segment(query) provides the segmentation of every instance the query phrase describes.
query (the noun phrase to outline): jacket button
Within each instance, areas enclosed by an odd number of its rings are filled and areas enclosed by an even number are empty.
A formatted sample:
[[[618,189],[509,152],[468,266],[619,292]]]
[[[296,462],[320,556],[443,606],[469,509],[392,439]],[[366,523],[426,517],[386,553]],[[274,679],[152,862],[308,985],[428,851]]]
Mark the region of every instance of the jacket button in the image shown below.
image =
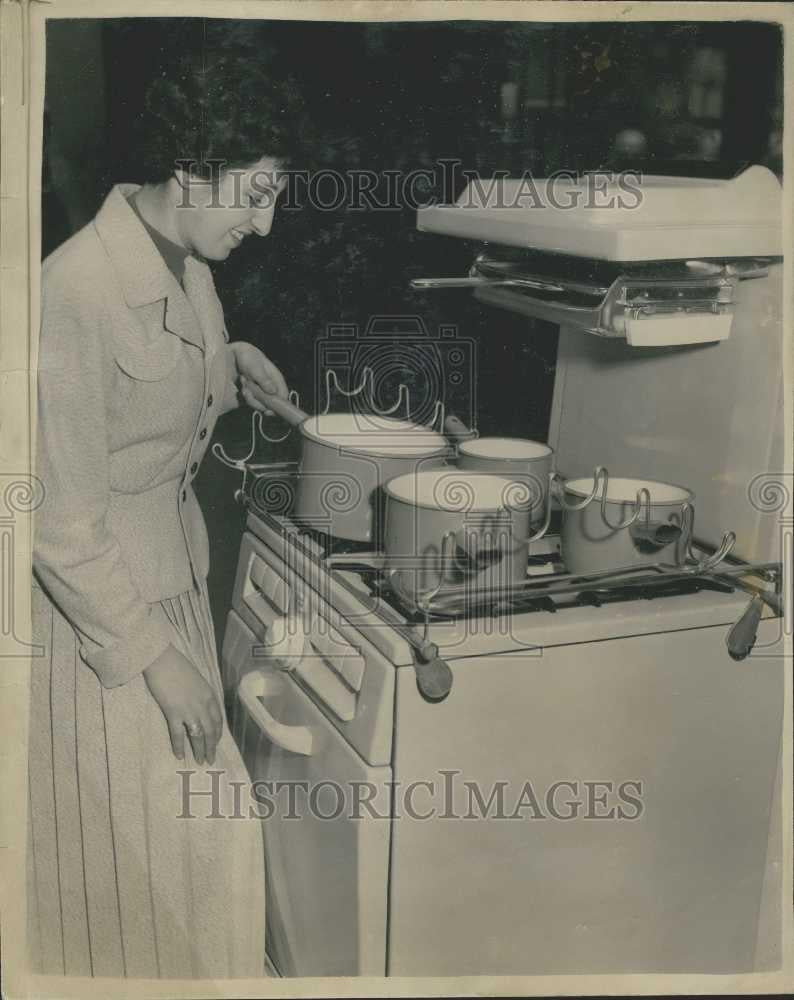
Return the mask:
[[[213,405],[213,395],[209,393],[207,400],[207,406],[209,407]]]
[[[198,468],[198,464],[197,462],[193,462],[190,468],[190,470],[191,474],[195,474]]]
[[[200,440],[202,440],[206,437],[207,433],[207,429],[203,428],[200,432],[199,437]]]

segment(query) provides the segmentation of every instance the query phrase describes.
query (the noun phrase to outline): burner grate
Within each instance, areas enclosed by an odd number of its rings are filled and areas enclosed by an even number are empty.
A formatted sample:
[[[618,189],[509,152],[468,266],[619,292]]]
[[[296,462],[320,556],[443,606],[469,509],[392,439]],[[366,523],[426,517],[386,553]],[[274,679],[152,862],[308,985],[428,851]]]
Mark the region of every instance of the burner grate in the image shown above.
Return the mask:
[[[735,588],[730,584],[703,577],[692,577],[674,580],[659,579],[652,584],[645,583],[633,585],[629,583],[617,587],[584,589],[573,594],[562,594],[557,597],[521,594],[493,596],[487,595],[478,596],[474,589],[465,601],[448,608],[435,607],[428,614],[408,604],[390,588],[385,580],[373,571],[371,579],[366,581],[373,594],[383,599],[411,624],[421,624],[425,622],[478,617],[496,617],[512,614],[554,613],[585,607],[598,608],[605,605],[622,602],[648,601],[695,594],[705,591],[733,594]]]
[[[732,594],[735,588],[728,584],[705,578],[689,578],[684,580],[668,581],[661,580],[652,586],[645,584],[629,585],[611,588],[584,590],[577,594],[574,603],[578,606],[588,606],[599,607],[603,605],[620,601],[643,600],[653,600],[670,596],[680,596],[698,593],[705,590]]]

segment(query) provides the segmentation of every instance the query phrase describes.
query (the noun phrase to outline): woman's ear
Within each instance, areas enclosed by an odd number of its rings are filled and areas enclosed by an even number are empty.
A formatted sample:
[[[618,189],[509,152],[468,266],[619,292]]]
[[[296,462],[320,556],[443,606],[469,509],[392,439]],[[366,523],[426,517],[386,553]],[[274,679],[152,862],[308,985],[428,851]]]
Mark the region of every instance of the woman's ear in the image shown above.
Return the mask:
[[[191,159],[175,160],[173,176],[176,182],[183,191],[187,191],[192,187],[217,185],[221,178],[222,171],[225,161],[221,159],[209,159],[201,163]],[[206,166],[209,170],[209,175],[205,177],[200,171]]]
[[[172,182],[176,184],[180,203],[179,207],[194,207],[196,203],[194,199],[194,193],[197,188],[205,187],[210,182],[197,175],[193,169],[195,163],[191,161],[178,161],[172,173]],[[201,196],[197,197],[201,200]]]
[[[173,175],[180,187],[186,188],[191,184],[208,183],[201,175],[201,164],[194,159],[189,158],[175,160]],[[220,163],[221,161],[208,160],[207,163],[210,169],[210,179],[212,178],[216,162]]]

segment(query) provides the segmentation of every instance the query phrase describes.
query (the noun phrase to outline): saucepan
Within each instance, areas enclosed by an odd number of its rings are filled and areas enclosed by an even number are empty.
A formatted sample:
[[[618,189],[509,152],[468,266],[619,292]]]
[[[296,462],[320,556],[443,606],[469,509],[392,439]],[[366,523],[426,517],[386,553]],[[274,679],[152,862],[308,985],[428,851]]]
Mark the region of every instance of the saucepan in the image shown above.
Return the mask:
[[[399,476],[441,466],[452,453],[452,447],[442,434],[420,424],[376,414],[355,413],[332,413],[310,416],[288,401],[269,394],[266,405],[274,412],[301,430],[302,444],[293,514],[296,520],[316,530],[354,541],[379,543],[383,507],[381,487],[389,480]]]
[[[385,564],[391,585],[402,597],[415,602],[450,585],[457,586],[466,580],[472,587],[499,586],[523,580],[526,576],[529,535],[529,493],[523,485],[505,477],[448,467],[411,472],[389,480],[384,487],[386,497],[384,542]]]
[[[597,469],[593,477],[567,480],[560,485],[559,498],[564,511],[561,535],[561,551],[564,564],[570,573],[597,572],[611,566],[623,566],[664,561],[679,562],[680,546],[686,544],[686,525],[692,522],[686,516],[686,509],[692,505],[694,493],[686,487],[671,483],[642,479],[609,477],[603,469]]]
[[[535,527],[544,520],[554,453],[552,448],[546,444],[532,440],[506,437],[484,437],[461,441],[457,447],[457,466],[463,469],[502,475],[524,484],[530,490],[530,522]]]
[[[459,469],[504,476],[520,483],[529,491],[530,521],[533,528],[544,522],[547,510],[554,455],[553,449],[547,444],[529,439],[496,436],[480,437],[472,431],[456,416],[449,414],[444,423],[445,433],[456,443],[456,464]]]

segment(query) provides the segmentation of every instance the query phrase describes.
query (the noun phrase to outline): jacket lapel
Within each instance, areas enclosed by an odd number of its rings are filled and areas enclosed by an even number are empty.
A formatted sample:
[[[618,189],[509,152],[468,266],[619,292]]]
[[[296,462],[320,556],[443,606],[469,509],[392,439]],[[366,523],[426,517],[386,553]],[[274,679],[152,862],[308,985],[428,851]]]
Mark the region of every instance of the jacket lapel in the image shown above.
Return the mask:
[[[174,288],[167,294],[164,316],[164,328],[170,333],[174,334],[183,340],[205,351],[205,345],[202,335],[202,329],[194,309],[172,275]]]
[[[125,300],[129,307],[136,310],[162,300],[166,300],[163,314],[163,331],[172,334],[204,351],[205,345],[199,309],[194,310],[184,292],[165,264],[159,252],[127,201],[128,196],[139,189],[139,185],[123,184],[113,188],[96,217],[94,224],[98,234],[119,276]]]
[[[223,310],[216,292],[210,269],[204,262],[189,256],[185,262],[184,287],[186,296],[200,322],[206,352],[208,356],[214,354],[220,344],[225,342],[225,334]]]

